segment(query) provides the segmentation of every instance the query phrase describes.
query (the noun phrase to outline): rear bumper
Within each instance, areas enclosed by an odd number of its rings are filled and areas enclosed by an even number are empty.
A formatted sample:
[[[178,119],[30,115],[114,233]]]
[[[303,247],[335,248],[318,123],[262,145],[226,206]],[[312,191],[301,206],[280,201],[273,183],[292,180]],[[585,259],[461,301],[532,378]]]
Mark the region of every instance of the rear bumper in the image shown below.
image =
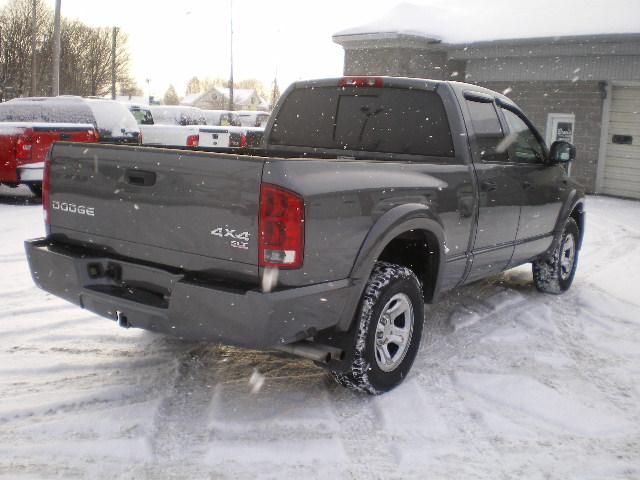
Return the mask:
[[[20,165],[17,169],[18,173],[18,177],[21,183],[41,183],[43,179],[44,162],[33,163]]]
[[[256,290],[243,290],[189,280],[184,273],[72,250],[61,245],[51,244],[45,239],[26,240],[25,246],[33,279],[40,288],[102,316],[115,320],[119,317],[126,320],[129,326],[165,333],[187,340],[217,342],[249,348],[268,348],[301,340],[337,324],[343,315],[350,315],[349,304],[357,288],[349,279],[267,293]],[[90,265],[95,271],[96,266],[108,275],[92,278],[89,273]]]

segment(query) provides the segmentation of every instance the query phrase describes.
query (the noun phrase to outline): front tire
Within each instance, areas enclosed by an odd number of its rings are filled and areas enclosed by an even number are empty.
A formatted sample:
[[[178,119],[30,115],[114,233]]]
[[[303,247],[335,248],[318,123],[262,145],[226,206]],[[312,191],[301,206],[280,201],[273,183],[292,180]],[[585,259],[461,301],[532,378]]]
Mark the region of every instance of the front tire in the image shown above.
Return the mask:
[[[356,319],[358,330],[356,334],[352,362],[346,371],[332,372],[335,379],[345,387],[372,394],[378,394],[391,390],[403,381],[412,366],[420,345],[424,320],[424,301],[421,286],[415,274],[406,267],[379,261],[375,266],[364,292]]]
[[[573,281],[576,272],[578,260],[579,230],[578,226],[575,220],[570,217],[567,221],[559,243],[555,249],[547,256],[532,263],[534,283],[538,291],[545,293],[560,294],[569,289]]]

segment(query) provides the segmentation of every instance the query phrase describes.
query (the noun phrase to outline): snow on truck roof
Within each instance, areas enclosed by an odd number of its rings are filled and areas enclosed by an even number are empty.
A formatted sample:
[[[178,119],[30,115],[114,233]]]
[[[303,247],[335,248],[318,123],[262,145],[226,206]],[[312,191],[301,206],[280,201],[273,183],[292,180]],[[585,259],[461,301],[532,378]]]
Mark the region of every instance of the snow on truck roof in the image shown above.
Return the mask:
[[[0,104],[0,121],[4,124],[20,122],[55,124],[65,123],[70,124],[90,124],[95,126],[102,138],[119,138],[128,137],[139,134],[139,128],[132,114],[121,103],[111,100],[79,97],[79,96],[62,95],[55,97],[26,97],[13,99]]]
[[[606,8],[606,15],[599,16],[587,9],[575,9],[567,21],[556,21],[542,10],[540,5],[532,4],[533,11],[523,8],[503,9],[498,12],[496,7],[486,6],[476,9],[402,3],[392,9],[382,17],[370,23],[340,31],[333,35],[333,40],[339,44],[353,40],[377,40],[407,37],[431,43],[446,43],[451,44],[503,40],[533,40],[552,37],[559,39],[566,39],[583,36],[605,36],[615,31],[617,36],[622,33],[634,34],[640,32],[637,18],[640,14],[640,3],[631,9],[637,11],[635,16],[628,8]],[[560,2],[554,8],[568,8],[568,4]]]

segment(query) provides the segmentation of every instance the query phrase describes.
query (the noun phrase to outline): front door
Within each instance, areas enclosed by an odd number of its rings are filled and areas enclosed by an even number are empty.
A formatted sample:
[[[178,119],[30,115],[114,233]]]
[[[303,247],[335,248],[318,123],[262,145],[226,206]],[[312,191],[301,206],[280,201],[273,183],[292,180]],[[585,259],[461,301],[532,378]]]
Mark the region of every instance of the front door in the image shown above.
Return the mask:
[[[568,188],[564,168],[559,165],[549,165],[546,159],[545,149],[538,134],[531,127],[521,112],[505,107],[501,109],[511,140],[507,150],[511,161],[517,166],[522,184],[524,195],[516,241],[517,243],[511,264],[513,266],[527,261],[543,252],[550,246],[554,229]],[[560,125],[565,132],[570,127]],[[569,141],[568,137],[562,139]]]
[[[470,95],[465,95],[468,123],[467,127],[470,137],[473,159],[478,185],[478,194],[479,204],[476,235],[473,250],[472,267],[466,279],[467,282],[479,279],[506,269],[511,259],[517,232],[523,193],[522,184],[517,167],[509,160],[504,132],[501,126],[493,99],[489,97]]]

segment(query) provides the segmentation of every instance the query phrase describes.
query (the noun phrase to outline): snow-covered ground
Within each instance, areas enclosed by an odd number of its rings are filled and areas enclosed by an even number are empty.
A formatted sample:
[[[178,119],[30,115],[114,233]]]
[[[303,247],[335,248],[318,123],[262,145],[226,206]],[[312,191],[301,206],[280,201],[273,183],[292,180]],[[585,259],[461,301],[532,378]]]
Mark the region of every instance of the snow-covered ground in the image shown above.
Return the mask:
[[[595,479],[640,478],[640,202],[589,197],[587,239],[573,289],[562,296],[541,295],[532,288],[530,269],[523,267],[448,294],[439,304],[428,308],[423,346],[408,380],[397,390],[376,398],[343,390],[310,362],[272,353],[186,343],[139,330],[126,330],[40,291],[31,282],[21,241],[43,234],[41,210],[24,192],[0,190],[0,478],[305,478]]]

